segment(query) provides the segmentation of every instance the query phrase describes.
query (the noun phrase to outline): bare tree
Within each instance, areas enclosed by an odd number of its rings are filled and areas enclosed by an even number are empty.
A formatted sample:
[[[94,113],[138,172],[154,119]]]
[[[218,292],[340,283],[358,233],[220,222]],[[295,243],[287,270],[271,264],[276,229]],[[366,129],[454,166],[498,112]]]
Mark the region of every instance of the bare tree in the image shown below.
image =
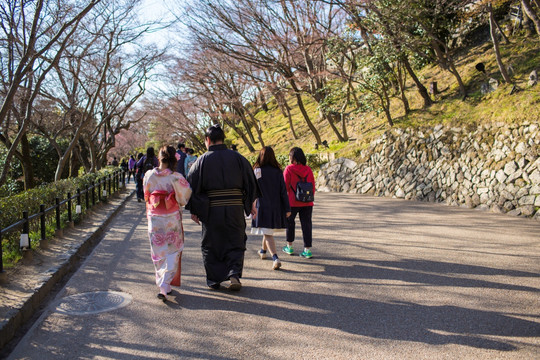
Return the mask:
[[[530,0],[521,0],[521,4],[523,9],[525,13],[533,23],[535,27],[538,36],[540,37],[540,18],[539,13],[540,9],[540,5],[538,0],[534,0],[536,4],[536,9],[534,9],[532,5]]]
[[[2,93],[3,101],[0,110],[0,127],[2,131],[0,141],[9,149],[0,178],[0,184],[5,183],[12,156],[17,153],[19,144],[22,144],[22,152],[16,155],[22,162],[25,173],[25,184],[27,188],[33,186],[33,178],[29,161],[29,155],[26,136],[32,114],[32,105],[47,75],[61,57],[66,45],[81,21],[100,0],[92,0],[83,8],[79,8],[74,4],[69,5],[39,0],[37,1],[14,1],[2,3],[0,7],[1,26],[3,34],[0,44],[3,59],[1,64],[2,80]],[[11,122],[16,119],[16,125]]]
[[[317,130],[306,111],[302,97],[303,90],[296,73],[296,68],[302,61],[302,53],[293,54],[290,50],[296,47],[292,44],[297,40],[294,33],[288,28],[282,12],[278,11],[281,6],[270,0],[257,1],[249,0],[240,0],[233,3],[223,0],[215,1],[203,0],[186,9],[180,20],[189,28],[192,43],[196,43],[203,47],[226,55],[239,61],[249,63],[260,69],[278,72],[289,84],[296,98],[299,109],[306,123],[313,134],[318,144],[322,143]]]
[[[81,159],[87,171],[95,171],[105,164],[108,151],[115,146],[115,136],[123,129],[127,129],[142,118],[130,113],[135,103],[146,91],[146,82],[152,69],[160,59],[163,53],[150,46],[138,46],[138,42],[149,29],[149,24],[140,24],[136,21],[134,12],[139,1],[127,1],[123,3],[117,2],[105,3],[98,13],[85,24],[85,31],[81,33],[70,49],[70,56],[57,66],[51,89],[56,91],[46,91],[43,95],[56,101],[66,119],[54,134],[46,132],[46,127],[40,126],[41,134],[48,138],[59,153],[60,158],[56,172],[56,179],[60,178],[66,165],[76,149],[75,155],[86,154]],[[57,138],[69,139],[69,146],[63,150],[55,143]]]

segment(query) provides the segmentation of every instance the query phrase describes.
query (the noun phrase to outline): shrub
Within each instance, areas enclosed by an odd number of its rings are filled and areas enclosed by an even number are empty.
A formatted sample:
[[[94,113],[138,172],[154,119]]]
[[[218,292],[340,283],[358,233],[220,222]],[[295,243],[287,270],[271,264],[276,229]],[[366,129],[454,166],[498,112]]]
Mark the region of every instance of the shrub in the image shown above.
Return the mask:
[[[55,198],[58,197],[62,200],[66,199],[69,192],[74,197],[77,193],[77,189],[84,190],[86,186],[90,187],[93,181],[97,182],[114,172],[117,168],[105,168],[99,172],[85,175],[80,177],[67,179],[44,185],[23,192],[18,194],[0,198],[0,228],[4,229],[21,220],[23,211],[27,211],[29,215],[39,213],[41,204],[45,205],[45,209],[49,208],[55,204]],[[19,240],[20,231],[13,231],[7,234],[2,234],[2,241],[3,259],[4,265],[10,266],[17,262],[20,257]],[[30,221],[30,236],[32,246],[38,246],[41,235],[39,229],[39,221]],[[46,229],[47,237],[53,236],[56,225],[54,212],[49,212],[46,216]],[[61,227],[64,227],[68,220],[67,212],[67,204],[61,205]],[[72,200],[72,220],[76,222],[80,222],[80,216],[75,213],[76,199]],[[85,200],[84,195],[81,195],[81,204],[84,212],[85,210]],[[96,191],[96,199],[99,198]]]

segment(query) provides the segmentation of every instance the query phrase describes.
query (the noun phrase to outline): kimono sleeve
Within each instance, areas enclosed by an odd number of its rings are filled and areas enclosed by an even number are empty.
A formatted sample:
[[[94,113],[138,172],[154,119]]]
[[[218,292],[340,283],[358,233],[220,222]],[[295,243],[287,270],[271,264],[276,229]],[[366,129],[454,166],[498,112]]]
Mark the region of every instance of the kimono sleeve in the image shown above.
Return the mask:
[[[192,190],[188,182],[184,177],[179,174],[179,176],[174,176],[172,180],[174,180],[172,184],[175,192],[175,196],[177,201],[180,206],[185,206],[188,202],[192,194]]]

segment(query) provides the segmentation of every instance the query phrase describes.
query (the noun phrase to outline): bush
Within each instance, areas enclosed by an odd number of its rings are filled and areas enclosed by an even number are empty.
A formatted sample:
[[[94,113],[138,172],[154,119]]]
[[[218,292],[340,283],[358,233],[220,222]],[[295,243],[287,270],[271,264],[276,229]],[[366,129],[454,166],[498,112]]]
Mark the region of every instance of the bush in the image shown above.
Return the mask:
[[[97,182],[114,172],[117,168],[105,168],[99,172],[85,175],[80,177],[67,179],[48,184],[11,196],[0,198],[0,228],[3,229],[16,223],[21,220],[23,211],[27,211],[29,215],[39,213],[41,204],[45,205],[46,210],[55,204],[55,198],[58,197],[62,200],[66,199],[69,192],[73,196],[77,194],[77,189],[84,190],[86,186],[90,187],[93,181]],[[7,234],[2,234],[3,261],[5,265],[9,266],[15,263],[20,257],[19,241],[20,231],[14,231]],[[39,228],[39,221],[32,221],[30,224],[30,237],[32,246],[39,244],[40,235]],[[52,235],[56,226],[54,212],[51,212],[46,215],[46,219],[47,237]],[[67,220],[67,203],[61,206],[61,227],[65,227]],[[77,201],[73,199],[72,204],[72,220],[76,222],[80,221],[80,217],[75,212],[75,208]],[[81,204],[84,212],[85,210],[85,198],[82,194]],[[96,200],[98,196],[96,189]]]

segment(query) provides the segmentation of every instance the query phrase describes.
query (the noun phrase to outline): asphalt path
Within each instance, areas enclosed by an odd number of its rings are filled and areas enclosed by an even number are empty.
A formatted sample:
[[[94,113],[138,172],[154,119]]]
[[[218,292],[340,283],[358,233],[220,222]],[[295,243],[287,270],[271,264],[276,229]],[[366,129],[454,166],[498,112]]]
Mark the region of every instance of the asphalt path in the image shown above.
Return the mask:
[[[296,242],[294,257],[280,252],[283,268],[273,272],[271,260],[260,260],[256,253],[260,246],[260,237],[249,235],[241,292],[213,291],[206,287],[200,247],[200,228],[184,213],[186,245],[182,260],[182,286],[174,290],[167,303],[158,300],[150,256],[144,204],[131,200],[111,223],[102,240],[10,355],[11,359],[385,359],[540,359],[540,222],[533,220],[440,205],[349,194],[318,193],[314,210],[313,259],[300,258],[301,241]],[[131,304],[114,310],[88,315],[66,315],[57,309],[67,296],[98,291],[113,291],[131,295]],[[284,245],[284,236],[277,235],[278,247]],[[301,230],[297,225],[297,239],[301,240]]]

